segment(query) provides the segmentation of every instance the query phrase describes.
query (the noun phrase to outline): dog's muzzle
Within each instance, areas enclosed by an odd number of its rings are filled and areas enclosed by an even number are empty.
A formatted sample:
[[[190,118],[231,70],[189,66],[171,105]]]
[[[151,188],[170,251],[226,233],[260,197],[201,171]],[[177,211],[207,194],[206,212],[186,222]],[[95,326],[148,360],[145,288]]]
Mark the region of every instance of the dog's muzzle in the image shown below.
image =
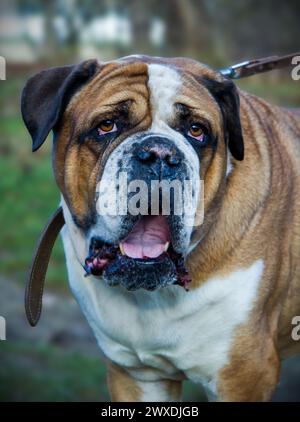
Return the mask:
[[[141,288],[152,290],[172,284],[178,284],[186,288],[190,280],[188,273],[184,265],[184,248],[186,233],[182,216],[175,214],[177,197],[172,189],[169,193],[167,215],[164,208],[164,193],[159,189],[159,194],[155,193],[155,212],[153,216],[153,195],[152,181],[163,182],[183,182],[188,173],[184,155],[171,140],[158,136],[148,136],[144,139],[132,143],[130,151],[125,152],[131,156],[130,167],[126,169],[129,181],[141,180],[147,188],[147,212],[139,215],[128,213],[120,218],[119,229],[113,242],[105,242],[100,234],[93,235],[90,242],[90,250],[85,262],[85,273],[103,277],[106,283],[112,286],[121,285],[130,290],[135,290]],[[130,192],[128,196],[129,201],[133,197],[134,193]],[[125,170],[121,165],[118,172]]]

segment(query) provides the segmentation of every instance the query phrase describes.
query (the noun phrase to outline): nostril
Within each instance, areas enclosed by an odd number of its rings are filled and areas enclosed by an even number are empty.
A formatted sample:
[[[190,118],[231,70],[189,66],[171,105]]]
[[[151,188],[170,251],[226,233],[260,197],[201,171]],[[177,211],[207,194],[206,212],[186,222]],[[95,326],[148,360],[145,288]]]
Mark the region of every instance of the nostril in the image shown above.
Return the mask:
[[[167,163],[171,166],[176,166],[180,164],[180,157],[177,155],[175,155],[171,154],[173,155],[168,155],[166,158]]]
[[[152,161],[155,156],[152,151],[147,150],[143,149],[140,149],[136,154],[138,159],[143,162],[150,161]]]

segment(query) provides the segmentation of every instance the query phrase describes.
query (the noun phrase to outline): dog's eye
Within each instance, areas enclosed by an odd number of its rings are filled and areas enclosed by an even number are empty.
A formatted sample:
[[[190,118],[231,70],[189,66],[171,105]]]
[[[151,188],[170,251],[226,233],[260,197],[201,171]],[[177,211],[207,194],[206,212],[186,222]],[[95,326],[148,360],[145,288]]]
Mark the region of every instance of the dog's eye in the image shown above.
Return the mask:
[[[97,130],[99,135],[103,135],[117,131],[117,126],[114,120],[108,119],[100,122],[99,127],[98,125]]]
[[[201,125],[197,123],[193,123],[190,127],[188,133],[188,135],[195,139],[196,139],[201,142],[205,141],[204,140],[204,133],[202,125]]]

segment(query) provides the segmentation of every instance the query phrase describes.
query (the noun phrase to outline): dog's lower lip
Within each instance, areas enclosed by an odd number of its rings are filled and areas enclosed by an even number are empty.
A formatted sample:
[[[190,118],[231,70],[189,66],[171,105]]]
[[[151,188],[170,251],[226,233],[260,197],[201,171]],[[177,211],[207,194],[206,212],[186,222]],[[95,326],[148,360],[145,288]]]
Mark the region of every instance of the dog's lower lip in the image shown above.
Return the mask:
[[[178,284],[186,289],[187,285],[191,281],[184,263],[184,257],[182,253],[176,252],[171,240],[171,233],[167,219],[161,216],[146,216],[136,222],[127,235],[120,240],[114,245],[105,243],[98,238],[92,238],[90,246],[90,253],[85,262],[84,268],[86,271],[86,275],[92,274],[96,276],[112,277],[113,273],[117,277],[123,274],[127,277],[132,271],[132,283],[130,279],[129,285],[133,285],[138,286],[140,279],[141,286],[146,285],[153,287],[153,282],[143,284],[145,279],[142,268],[146,270],[150,281],[153,274],[157,280],[157,287],[159,287],[159,274],[157,277],[157,268],[160,268],[161,274],[169,275],[170,279],[174,284]],[[168,267],[168,273],[163,272]],[[165,281],[160,282],[164,285]]]
[[[163,253],[157,257],[153,258],[149,257],[141,258],[128,258],[133,259],[137,262],[141,263],[143,265],[150,265],[157,262],[163,258],[165,255],[166,257],[166,253]]]
[[[163,253],[157,257],[153,258],[131,258],[125,255],[122,255],[120,248],[118,246],[110,245],[104,245],[100,248],[96,248],[94,247],[89,256],[86,258],[84,268],[86,272],[86,276],[92,274],[95,276],[102,276],[108,267],[121,258],[126,260],[138,262],[142,265],[149,266],[156,264],[167,257],[172,261],[175,266],[177,273],[177,281],[174,283],[181,286],[186,290],[188,290],[187,286],[192,281],[184,264],[184,260],[183,256],[175,251],[170,243],[168,246],[168,251]]]

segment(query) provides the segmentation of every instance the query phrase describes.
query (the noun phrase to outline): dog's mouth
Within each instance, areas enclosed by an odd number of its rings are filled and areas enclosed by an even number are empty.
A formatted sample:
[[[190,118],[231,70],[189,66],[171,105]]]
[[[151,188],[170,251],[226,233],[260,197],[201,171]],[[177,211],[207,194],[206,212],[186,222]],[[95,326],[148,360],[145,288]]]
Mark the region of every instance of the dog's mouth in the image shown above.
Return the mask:
[[[106,282],[110,285],[121,284],[129,290],[135,290],[139,288],[143,288],[147,290],[154,290],[159,287],[164,287],[171,284],[178,284],[186,289],[191,280],[185,266],[183,254],[176,252],[172,245],[170,229],[166,217],[161,215],[156,216],[143,216],[132,228],[125,238],[121,240],[117,245],[113,245],[102,242],[97,239],[92,239],[90,246],[89,256],[86,258],[84,268],[87,275],[92,274],[96,276],[103,276]]]

